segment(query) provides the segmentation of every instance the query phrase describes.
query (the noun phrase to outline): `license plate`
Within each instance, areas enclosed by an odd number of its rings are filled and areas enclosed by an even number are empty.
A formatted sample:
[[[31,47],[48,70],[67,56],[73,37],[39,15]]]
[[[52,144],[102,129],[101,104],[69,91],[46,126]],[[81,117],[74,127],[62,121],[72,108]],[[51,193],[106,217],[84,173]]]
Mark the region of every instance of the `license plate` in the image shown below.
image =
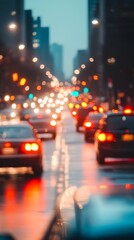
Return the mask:
[[[2,151],[3,154],[6,155],[11,155],[16,153],[15,149],[13,148],[3,148]]]
[[[134,136],[131,134],[125,134],[123,135],[122,136],[122,141],[133,141],[134,140]]]

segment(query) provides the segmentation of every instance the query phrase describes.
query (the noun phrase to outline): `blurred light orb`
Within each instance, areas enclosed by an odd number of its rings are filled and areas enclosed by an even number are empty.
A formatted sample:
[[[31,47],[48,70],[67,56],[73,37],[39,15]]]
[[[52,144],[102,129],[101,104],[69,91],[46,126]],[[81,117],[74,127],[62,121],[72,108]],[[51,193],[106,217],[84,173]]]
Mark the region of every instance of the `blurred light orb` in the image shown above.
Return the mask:
[[[9,101],[10,100],[10,96],[8,95],[7,94],[4,98],[5,101]]]

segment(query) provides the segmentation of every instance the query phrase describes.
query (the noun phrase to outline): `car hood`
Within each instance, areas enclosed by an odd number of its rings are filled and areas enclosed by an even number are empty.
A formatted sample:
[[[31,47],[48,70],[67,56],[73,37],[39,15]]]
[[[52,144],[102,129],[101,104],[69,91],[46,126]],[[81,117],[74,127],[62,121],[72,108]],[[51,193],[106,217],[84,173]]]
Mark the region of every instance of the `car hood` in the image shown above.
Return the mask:
[[[66,226],[67,230],[68,239],[75,239],[75,237],[79,239],[121,239],[134,239],[134,185],[127,184],[123,186],[112,186],[100,185],[92,191],[91,186],[83,186],[79,188],[73,187],[70,188],[65,191],[60,199],[59,210],[60,208],[60,215],[63,221]]]

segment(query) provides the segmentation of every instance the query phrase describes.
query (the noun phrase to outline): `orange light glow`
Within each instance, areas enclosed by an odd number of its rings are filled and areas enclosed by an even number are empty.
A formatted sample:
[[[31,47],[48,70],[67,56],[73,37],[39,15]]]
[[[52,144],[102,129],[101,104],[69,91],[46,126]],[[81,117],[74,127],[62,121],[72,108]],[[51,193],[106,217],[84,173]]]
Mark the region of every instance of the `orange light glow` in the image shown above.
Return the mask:
[[[86,108],[88,104],[85,102],[83,102],[81,103],[82,107]]]
[[[98,135],[98,140],[102,142],[106,141],[106,134],[104,133],[102,133]]]
[[[94,112],[95,111],[97,111],[97,106],[95,104],[93,107]]]
[[[77,103],[75,106],[76,109],[79,109],[80,107],[79,103],[78,105]]]
[[[20,86],[24,86],[26,83],[26,79],[25,78],[21,78],[20,80],[20,84],[19,82]]]
[[[53,119],[50,123],[51,126],[56,126],[56,121],[54,120]]]
[[[12,76],[12,81],[15,81],[13,82],[18,81],[18,73],[13,73]]]
[[[89,128],[90,126],[91,128],[92,124],[91,122],[86,122],[85,121],[84,126]]]
[[[30,144],[28,142],[25,146],[25,150],[28,151],[38,151],[39,147],[38,144],[34,143]]]
[[[109,142],[113,142],[114,141],[114,137],[113,134],[109,133],[105,134],[106,133],[102,133],[98,135],[98,140],[101,142],[108,141]]]
[[[86,86],[86,82],[84,81],[82,81],[81,84],[82,86]]]
[[[125,188],[128,189],[133,189],[134,187],[132,184],[125,184]]]
[[[69,105],[68,105],[71,110],[74,106],[74,104],[73,103],[69,103]]]
[[[4,147],[7,148],[11,147],[13,145],[9,142],[5,142],[7,143],[4,143]]]
[[[42,88],[39,84],[36,88],[39,92]]]
[[[76,114],[76,111],[72,111],[72,115],[75,116],[76,116],[77,112]]]
[[[93,80],[97,81],[99,79],[98,75],[93,75]]]
[[[30,152],[28,153],[33,152],[38,152],[39,148],[39,146],[36,142],[34,143],[27,143],[23,144],[21,148],[24,153],[27,153]]]
[[[124,108],[124,113],[127,114],[131,114],[132,113],[132,109],[130,108],[126,108],[125,110]]]
[[[101,107],[99,107],[99,111],[100,113],[104,112],[104,109]]]

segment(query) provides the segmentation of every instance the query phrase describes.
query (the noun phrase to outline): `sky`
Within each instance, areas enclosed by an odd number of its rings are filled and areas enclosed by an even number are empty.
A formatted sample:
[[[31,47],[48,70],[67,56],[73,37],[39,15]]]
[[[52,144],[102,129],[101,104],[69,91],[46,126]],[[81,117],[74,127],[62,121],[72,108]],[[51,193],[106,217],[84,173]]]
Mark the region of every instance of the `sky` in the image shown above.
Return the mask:
[[[25,0],[25,9],[32,9],[32,14],[34,18],[41,17],[41,27],[50,27],[50,44],[57,43],[63,45],[64,50],[63,55],[63,70],[67,79],[73,74],[73,60],[77,53],[77,50],[87,49],[87,0]]]

